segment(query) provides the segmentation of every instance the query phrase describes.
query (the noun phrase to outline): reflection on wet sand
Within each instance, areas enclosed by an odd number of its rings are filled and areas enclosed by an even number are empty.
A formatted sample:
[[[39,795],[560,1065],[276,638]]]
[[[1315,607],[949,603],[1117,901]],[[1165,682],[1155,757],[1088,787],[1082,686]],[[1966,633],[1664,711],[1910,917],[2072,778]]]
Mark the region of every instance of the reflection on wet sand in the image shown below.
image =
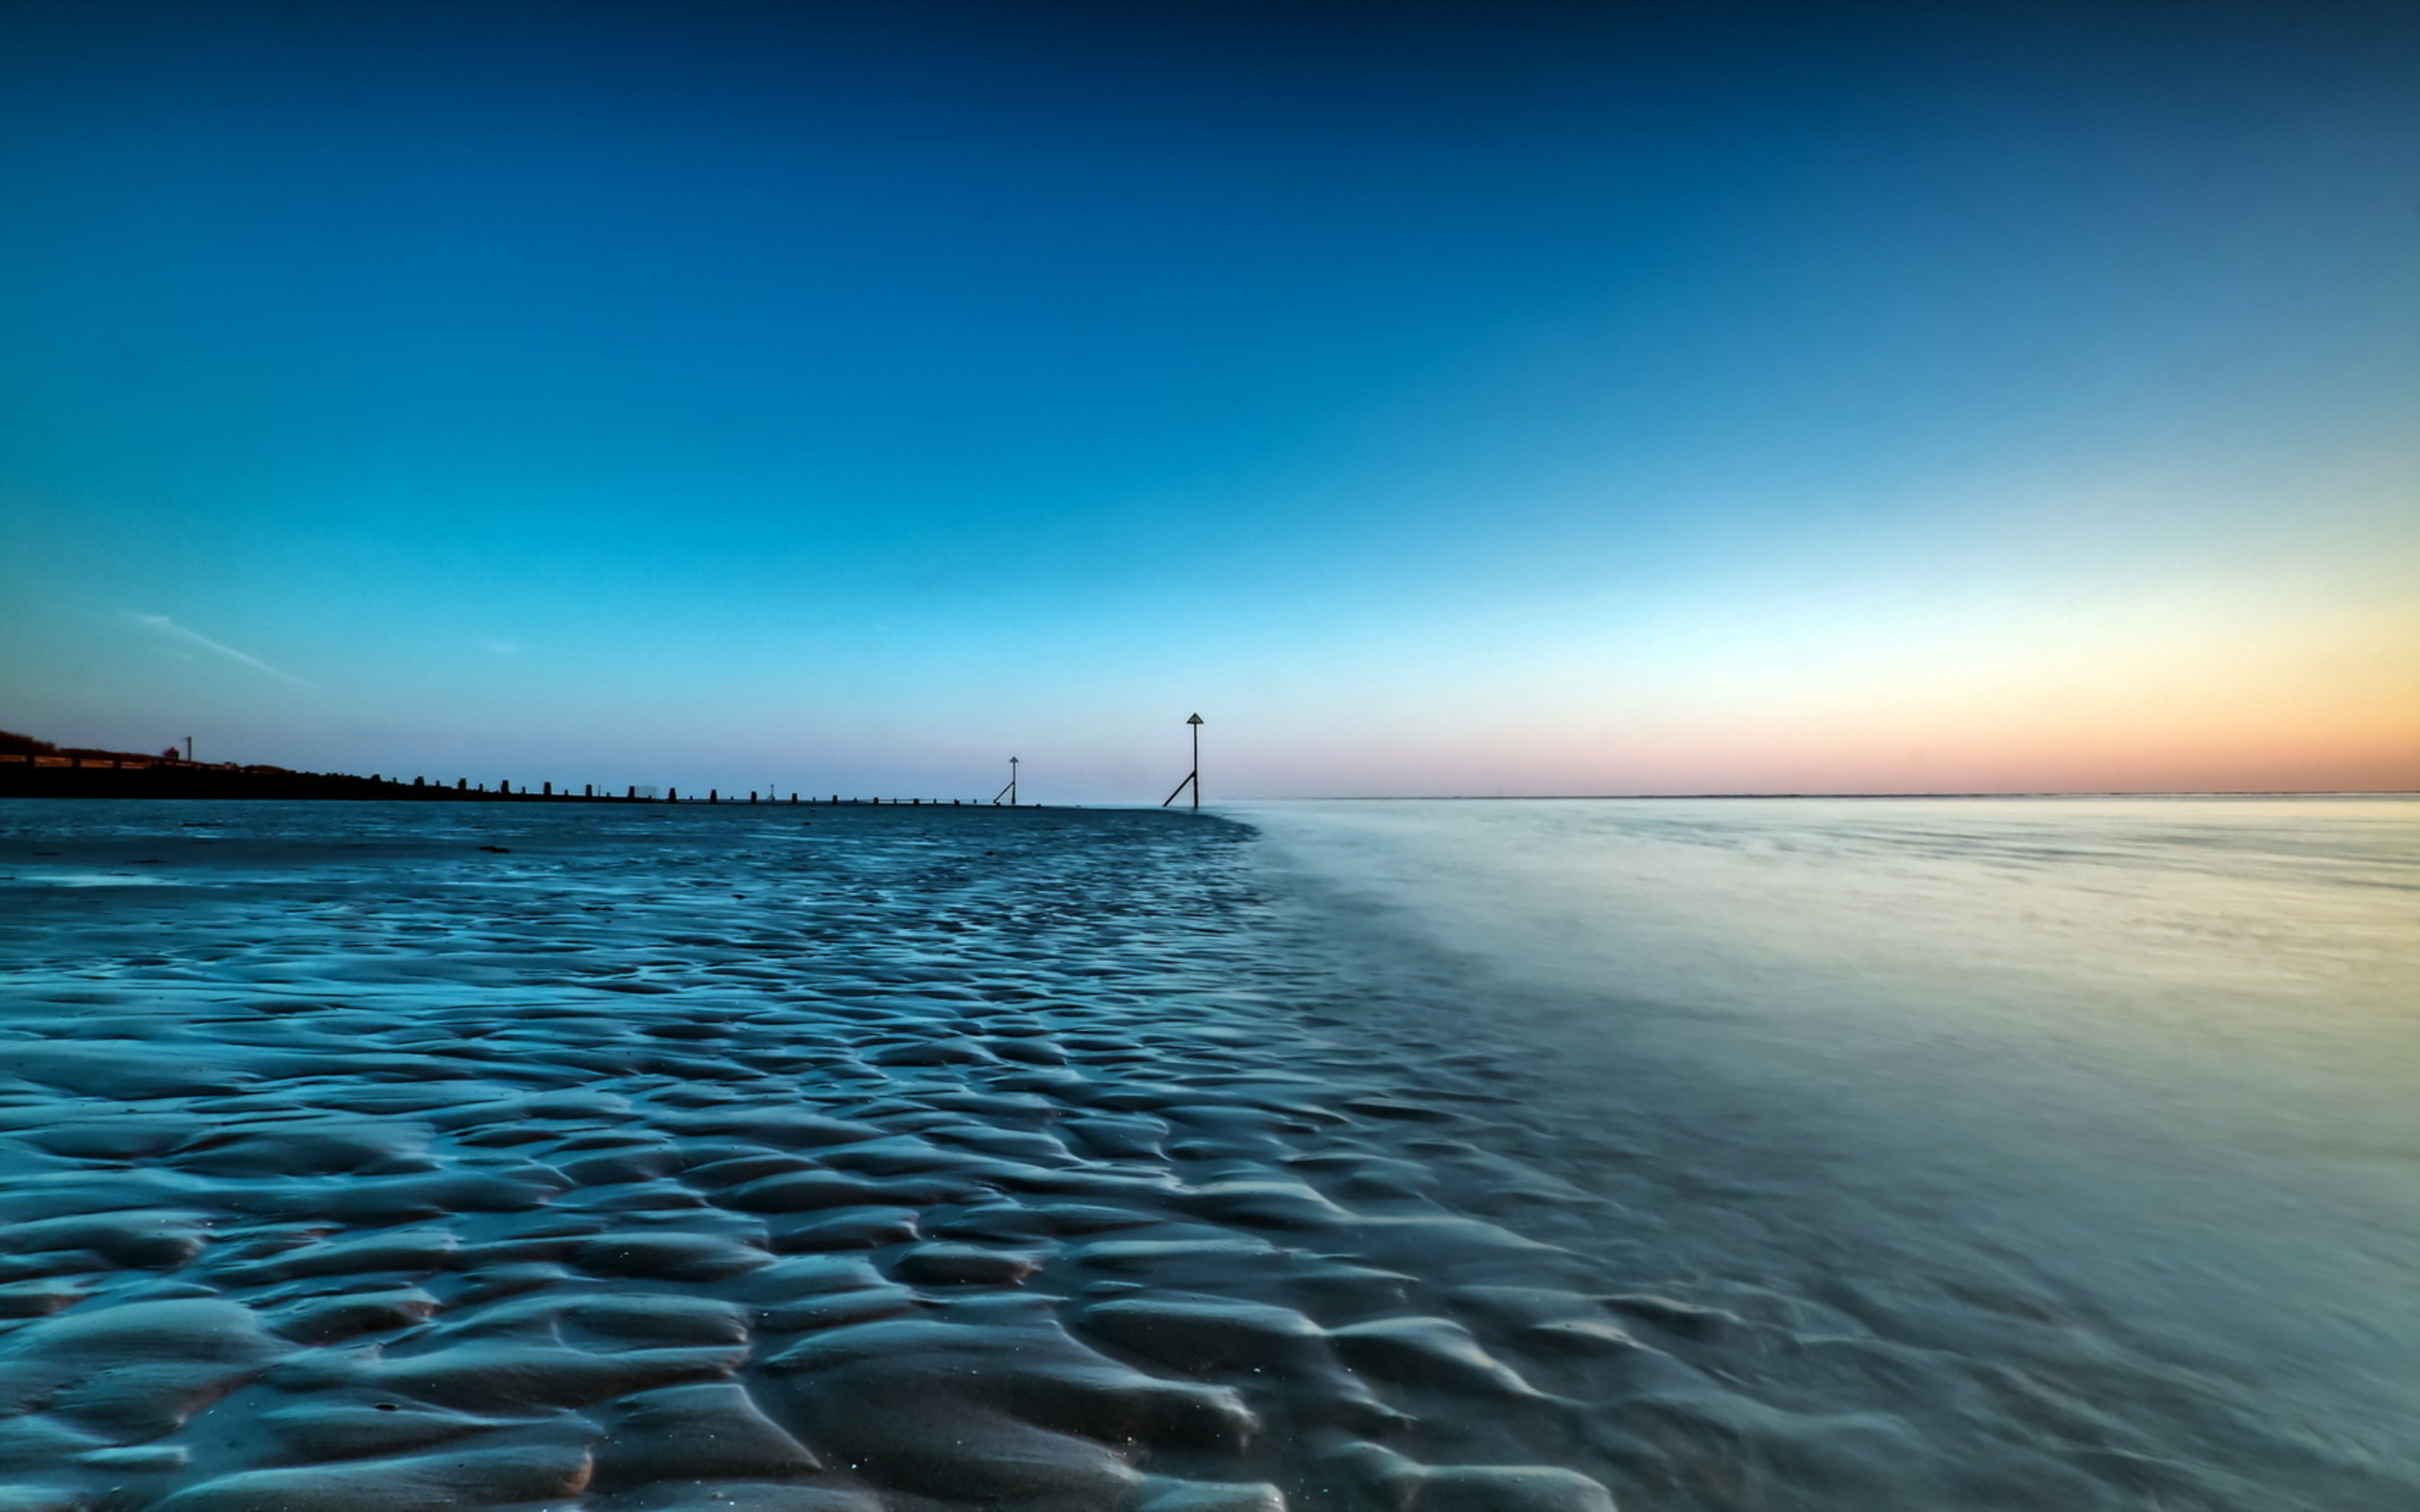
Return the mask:
[[[1218,822],[1109,815],[527,816],[325,813],[254,806],[202,834],[105,806],[35,813],[12,819],[0,1276],[0,1461],[18,1506],[151,1506],[192,1512],[487,1505],[1256,1507],[1305,1505],[1604,1507],[1603,1488],[1563,1464],[1590,1417],[1575,1387],[1597,1355],[1654,1352],[1581,1292],[1529,1291],[1595,1331],[1544,1350],[1457,1288],[1591,1284],[1590,1265],[1455,1202],[1458,1190],[1501,1205],[1500,1174],[1458,1138],[1471,1113],[1412,1097],[1274,997],[1237,931],[1250,908],[1232,854],[1248,832]],[[40,869],[70,862],[78,873],[135,867],[187,886],[67,893]]]
[[[0,963],[10,978],[0,1040],[0,1508],[385,1512],[459,1507],[1267,1509],[1514,1512],[1715,1507],[2253,1505],[2225,1482],[2138,1453],[2124,1418],[2028,1363],[2041,1334],[2072,1326],[2029,1297],[1791,1293],[1678,1271],[1658,1231],[1720,1196],[1648,1214],[1601,1176],[1638,1163],[1533,1095],[1535,1068],[1452,1001],[1387,1001],[1261,887],[1245,826],[1176,815],[1055,812],[579,812],[16,804],[0,816]],[[66,888],[51,873],[153,876],[177,887]],[[2107,1381],[2163,1385],[2117,1360]]]

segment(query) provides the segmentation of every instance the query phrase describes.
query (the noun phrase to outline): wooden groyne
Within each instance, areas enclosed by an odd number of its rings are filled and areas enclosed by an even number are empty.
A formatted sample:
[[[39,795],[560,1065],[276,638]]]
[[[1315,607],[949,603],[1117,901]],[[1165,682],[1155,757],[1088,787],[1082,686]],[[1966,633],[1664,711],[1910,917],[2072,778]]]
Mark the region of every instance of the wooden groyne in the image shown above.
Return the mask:
[[[628,786],[620,794],[596,784],[518,783],[505,778],[493,786],[458,777],[453,781],[302,772],[280,768],[141,759],[0,753],[0,797],[207,799],[494,802],[648,805],[722,805],[972,807],[1008,806],[978,799],[821,796],[754,790],[726,794],[715,787],[683,796],[680,789]]]

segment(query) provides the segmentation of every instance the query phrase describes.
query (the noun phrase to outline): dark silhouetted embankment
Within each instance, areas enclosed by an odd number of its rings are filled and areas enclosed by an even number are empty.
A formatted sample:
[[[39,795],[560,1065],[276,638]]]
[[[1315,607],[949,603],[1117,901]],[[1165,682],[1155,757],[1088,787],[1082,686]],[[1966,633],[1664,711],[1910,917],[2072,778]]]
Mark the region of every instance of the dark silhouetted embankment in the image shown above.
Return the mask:
[[[457,801],[654,802],[652,790],[644,797],[634,788],[622,795],[597,794],[592,786],[558,792],[547,782],[535,792],[501,782],[493,791],[461,778],[450,784],[425,780],[300,771],[271,765],[196,763],[170,751],[157,756],[85,747],[63,747],[22,734],[0,730],[0,797],[198,799],[415,799]]]
[[[683,798],[680,789],[632,785],[618,795],[592,784],[516,783],[507,778],[491,787],[461,777],[452,781],[298,771],[272,765],[196,763],[171,750],[155,756],[94,748],[62,747],[21,734],[0,730],[0,797],[153,799],[479,801],[562,803],[611,803],[801,804],[802,794],[710,789]],[[958,799],[846,798],[835,793],[827,798],[808,796],[803,801],[834,805],[994,807],[1005,805]]]

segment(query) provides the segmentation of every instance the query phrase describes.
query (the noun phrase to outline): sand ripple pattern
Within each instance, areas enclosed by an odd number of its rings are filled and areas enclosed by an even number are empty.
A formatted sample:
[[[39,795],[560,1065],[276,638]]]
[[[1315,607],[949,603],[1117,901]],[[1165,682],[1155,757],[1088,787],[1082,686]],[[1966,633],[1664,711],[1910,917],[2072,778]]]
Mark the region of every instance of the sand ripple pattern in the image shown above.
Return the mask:
[[[0,1091],[0,1509],[372,1512],[489,1506],[845,1512],[879,1508],[1603,1512],[1610,1493],[1582,1470],[1603,1376],[1694,1378],[1617,1309],[1590,1264],[1456,1200],[1459,1190],[1500,1207],[1507,1174],[1460,1135],[1485,1108],[1408,1098],[1259,980],[1231,824],[1115,815],[736,812],[672,816],[87,805],[37,816],[12,810]]]
[[[1454,1003],[1392,999],[1256,890],[1245,827],[1165,814],[720,808],[674,811],[17,802],[0,823],[0,1512],[419,1512],[488,1507],[647,1512],[1603,1512],[1631,1509],[2388,1506],[2390,1476],[2330,1443],[2285,1443],[2203,1377],[2132,1357],[2119,1331],[2007,1278],[1964,1287],[1888,1269],[1752,1186],[1790,1176],[1650,1144],[1680,1136],[1546,1096],[1537,1050],[1508,1049]],[[2302,1458],[2341,1493],[2296,1504],[2221,1468],[2161,1455],[2129,1413],[2204,1400],[2256,1467]]]

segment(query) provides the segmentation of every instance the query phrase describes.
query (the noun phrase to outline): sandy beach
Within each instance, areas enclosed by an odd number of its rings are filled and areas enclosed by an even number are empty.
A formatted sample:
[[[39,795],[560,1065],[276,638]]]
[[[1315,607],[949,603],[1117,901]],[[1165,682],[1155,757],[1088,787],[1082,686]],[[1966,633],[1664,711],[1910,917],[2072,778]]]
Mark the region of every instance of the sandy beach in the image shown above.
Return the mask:
[[[2133,1354],[2049,1290],[1963,1293],[1955,1268],[1915,1288],[1886,1256],[1782,1220],[1753,1193],[1793,1176],[1642,1146],[1614,1082],[1542,1074],[1536,1040],[1316,938],[1315,918],[1270,890],[1244,823],[1123,811],[620,810],[16,802],[0,815],[0,1507],[12,1512],[408,1512],[460,1507],[642,1509],[1602,1512],[1606,1508],[2084,1507],[2389,1505],[2393,1467],[2307,1443],[2267,1490],[2238,1464],[2163,1462],[2165,1402],[2130,1417],[2129,1394],[2197,1391],[2169,1363]],[[2284,1452],[2247,1427],[2250,1464]]]
[[[1512,1094],[1411,1095],[1392,1068],[1451,1048],[1330,1036],[1247,950],[1233,824],[1114,814],[523,815],[19,805],[9,813],[5,1143],[0,1454],[9,1508],[153,1507],[191,1512],[482,1506],[729,1507],[1604,1507],[1607,1493],[1567,1462],[1588,1457],[1587,1379],[1685,1369],[1653,1342],[1702,1320],[1654,1301],[1603,1302],[1598,1266],[1523,1233],[1521,1211],[1579,1194],[1466,1141]]]

